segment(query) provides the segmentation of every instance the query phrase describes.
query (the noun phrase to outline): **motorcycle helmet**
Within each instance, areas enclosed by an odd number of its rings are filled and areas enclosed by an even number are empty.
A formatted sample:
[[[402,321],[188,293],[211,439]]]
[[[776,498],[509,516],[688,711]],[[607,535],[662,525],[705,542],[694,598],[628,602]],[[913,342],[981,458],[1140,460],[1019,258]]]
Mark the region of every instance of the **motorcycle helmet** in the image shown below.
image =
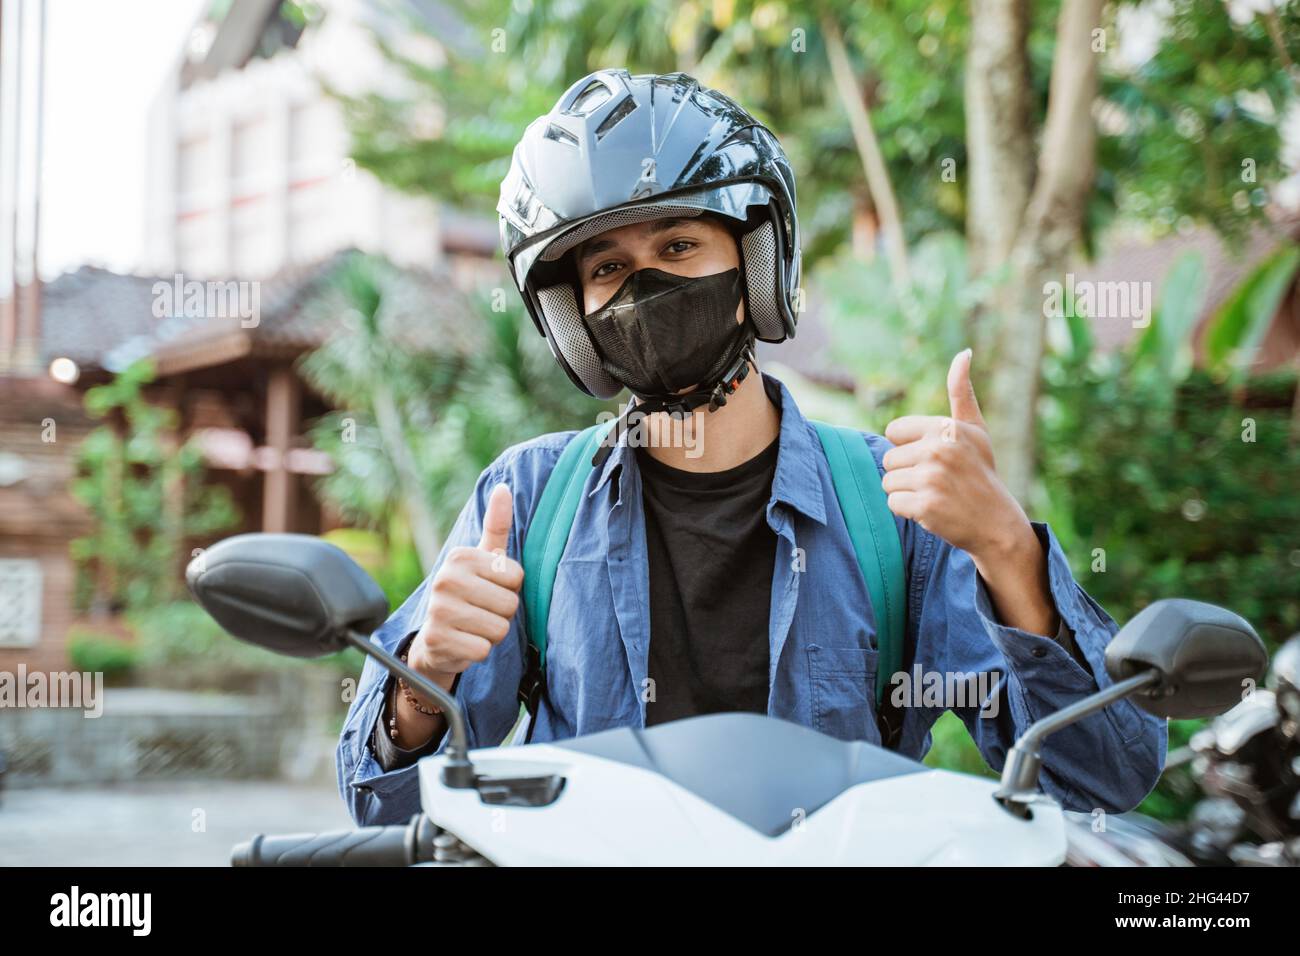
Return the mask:
[[[514,151],[509,172],[502,182],[498,206],[501,240],[508,267],[538,332],[545,337],[554,357],[579,390],[598,398],[612,398],[624,387],[605,370],[583,319],[581,289],[568,252],[587,238],[610,229],[667,216],[689,217],[708,212],[724,217],[738,238],[745,315],[757,339],[776,343],[794,335],[797,320],[800,260],[794,177],[786,155],[774,135],[734,101],[683,73],[632,76],[624,69],[599,70],[572,84],[549,113],[530,123]]]

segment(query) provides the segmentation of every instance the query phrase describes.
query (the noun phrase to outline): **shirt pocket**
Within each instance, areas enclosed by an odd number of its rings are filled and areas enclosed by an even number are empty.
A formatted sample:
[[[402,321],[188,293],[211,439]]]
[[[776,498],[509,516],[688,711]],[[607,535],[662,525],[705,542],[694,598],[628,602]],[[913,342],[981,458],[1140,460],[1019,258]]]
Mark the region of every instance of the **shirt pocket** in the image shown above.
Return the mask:
[[[879,745],[880,739],[872,696],[879,654],[873,649],[858,647],[829,647],[812,644],[807,649],[810,680],[810,697],[813,727],[823,733],[845,740],[862,740]]]
[[[618,691],[625,690],[626,654],[618,629],[606,562],[565,559],[558,565],[552,596],[547,637],[546,679],[549,702],[569,726],[589,726],[588,721],[608,723],[610,716],[621,712],[626,705]]]

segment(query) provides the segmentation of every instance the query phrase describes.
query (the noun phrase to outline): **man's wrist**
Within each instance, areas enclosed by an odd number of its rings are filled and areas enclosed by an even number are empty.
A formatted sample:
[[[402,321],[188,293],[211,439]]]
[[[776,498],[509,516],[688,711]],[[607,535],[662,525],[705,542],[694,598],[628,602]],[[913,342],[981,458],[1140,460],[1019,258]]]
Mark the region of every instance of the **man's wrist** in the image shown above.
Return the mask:
[[[996,547],[979,555],[970,555],[977,571],[988,591],[1000,624],[1053,639],[1058,632],[1061,620],[1050,588],[1047,552],[1032,524],[1022,516],[1022,522],[1013,523],[998,540]]]
[[[1027,571],[1041,572],[1044,578],[1046,574],[1046,553],[1028,518],[1021,514],[1019,520],[999,524],[999,529],[978,552],[971,551],[970,555],[977,569],[986,582],[992,585],[1008,576],[1023,577]]]
[[[384,704],[372,736],[372,749],[376,760],[385,773],[409,767],[420,758],[436,752],[446,731],[444,726],[440,728],[435,725],[422,742],[411,743],[409,731],[403,732],[401,742],[392,736],[390,722],[399,698],[395,678],[390,678],[384,696]]]
[[[422,628],[406,638],[398,647],[396,654],[401,658],[414,670],[446,691],[450,692],[459,674],[455,672],[449,673],[424,669],[420,666],[419,657],[419,637],[424,632]],[[410,689],[424,706],[439,706],[436,701],[430,701],[415,688]]]
[[[385,731],[396,746],[406,749],[422,746],[438,733],[443,721],[441,714],[429,714],[416,707],[408,695],[403,692],[402,682],[394,676],[389,679],[389,691],[386,695]],[[419,632],[410,634],[397,645],[396,653],[399,658],[406,658]],[[424,697],[411,688],[411,694],[427,709],[432,702],[426,702]],[[448,690],[454,684],[454,680],[444,683],[441,679],[431,678]]]

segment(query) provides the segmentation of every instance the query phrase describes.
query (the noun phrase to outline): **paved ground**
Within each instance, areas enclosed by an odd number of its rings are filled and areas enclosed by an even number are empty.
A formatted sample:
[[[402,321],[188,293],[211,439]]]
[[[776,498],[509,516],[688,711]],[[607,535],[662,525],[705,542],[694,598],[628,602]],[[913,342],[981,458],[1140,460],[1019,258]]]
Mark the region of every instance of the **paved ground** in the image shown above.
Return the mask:
[[[141,783],[90,788],[7,789],[0,797],[0,866],[61,865],[94,866],[109,865],[227,866],[232,846],[258,833],[291,833],[349,828],[353,825],[333,786],[254,781]]]

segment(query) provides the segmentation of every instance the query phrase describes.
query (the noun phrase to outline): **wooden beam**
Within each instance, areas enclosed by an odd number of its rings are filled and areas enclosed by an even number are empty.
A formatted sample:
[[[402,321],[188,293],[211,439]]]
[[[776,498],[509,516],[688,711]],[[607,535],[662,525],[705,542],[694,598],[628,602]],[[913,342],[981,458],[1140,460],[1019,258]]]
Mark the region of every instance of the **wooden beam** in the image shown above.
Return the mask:
[[[152,353],[157,377],[162,378],[233,362],[252,353],[252,340],[244,330],[236,329],[218,336],[191,341],[183,339],[178,342],[163,344]]]
[[[296,508],[297,477],[288,469],[288,453],[300,426],[301,392],[300,384],[291,366],[283,365],[271,368],[268,381],[265,428],[267,445],[274,453],[272,466],[265,474],[263,492],[263,530],[269,532],[289,532],[293,530]]]

